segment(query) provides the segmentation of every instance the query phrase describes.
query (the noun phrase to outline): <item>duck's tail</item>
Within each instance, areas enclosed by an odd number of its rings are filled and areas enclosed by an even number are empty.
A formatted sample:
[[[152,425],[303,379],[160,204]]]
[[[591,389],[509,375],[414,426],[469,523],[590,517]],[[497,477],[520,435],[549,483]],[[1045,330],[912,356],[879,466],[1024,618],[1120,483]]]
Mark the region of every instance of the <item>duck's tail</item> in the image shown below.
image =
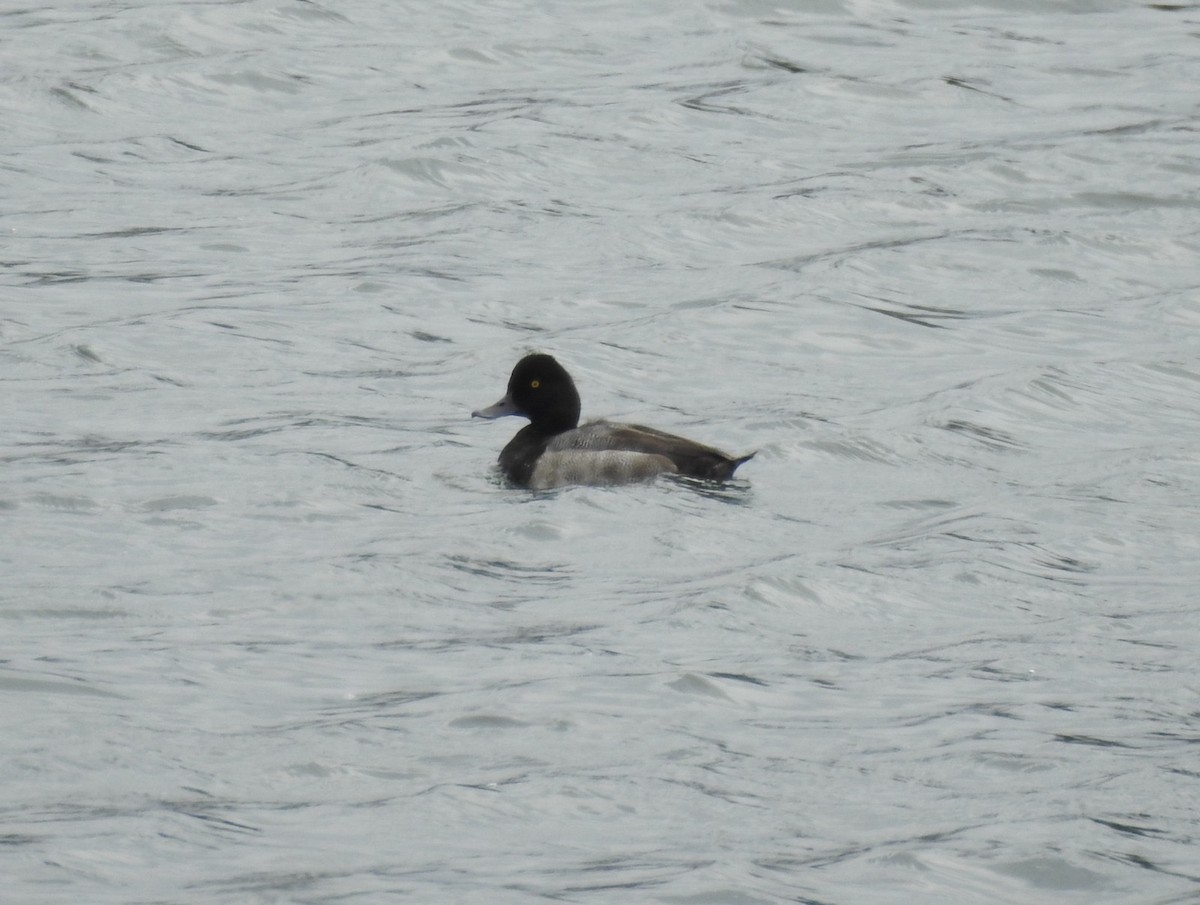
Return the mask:
[[[734,458],[714,449],[706,449],[699,455],[684,457],[672,457],[672,462],[678,474],[702,480],[719,482],[729,480],[739,466],[753,457],[755,452],[739,458]]]
[[[720,481],[725,481],[732,478],[736,469],[755,455],[756,451],[738,458],[731,458],[724,455],[716,456],[710,456],[701,467],[684,473],[707,480]]]
[[[726,471],[721,476],[720,480],[726,480],[732,477],[737,468],[754,457],[758,451],[756,450],[744,456],[730,460]]]

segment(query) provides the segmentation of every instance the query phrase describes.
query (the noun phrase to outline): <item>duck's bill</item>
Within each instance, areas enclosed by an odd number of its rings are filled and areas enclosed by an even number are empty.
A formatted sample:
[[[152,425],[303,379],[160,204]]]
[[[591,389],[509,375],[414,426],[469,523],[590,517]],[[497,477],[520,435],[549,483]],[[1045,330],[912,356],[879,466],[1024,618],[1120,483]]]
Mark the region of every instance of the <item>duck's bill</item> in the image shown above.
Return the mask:
[[[499,418],[504,416],[520,414],[519,410],[509,396],[506,395],[491,406],[478,410],[472,412],[472,417],[491,419]]]

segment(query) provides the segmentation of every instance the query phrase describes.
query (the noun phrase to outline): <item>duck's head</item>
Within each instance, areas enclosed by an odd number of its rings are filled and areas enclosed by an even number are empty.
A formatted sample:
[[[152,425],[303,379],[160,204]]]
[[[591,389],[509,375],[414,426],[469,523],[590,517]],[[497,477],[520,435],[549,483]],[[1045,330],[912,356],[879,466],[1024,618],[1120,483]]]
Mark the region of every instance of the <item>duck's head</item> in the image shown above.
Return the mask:
[[[552,434],[572,429],[578,425],[581,407],[579,395],[568,372],[550,355],[538,353],[525,356],[515,365],[509,380],[506,395],[493,405],[472,413],[472,417],[492,419],[508,415],[520,415],[526,417],[541,431]]]

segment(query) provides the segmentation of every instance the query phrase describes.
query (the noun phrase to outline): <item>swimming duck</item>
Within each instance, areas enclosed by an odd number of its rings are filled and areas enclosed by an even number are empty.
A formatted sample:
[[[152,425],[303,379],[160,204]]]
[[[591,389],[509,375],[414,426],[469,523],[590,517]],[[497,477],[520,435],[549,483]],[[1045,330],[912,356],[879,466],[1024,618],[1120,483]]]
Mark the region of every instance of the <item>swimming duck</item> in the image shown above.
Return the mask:
[[[755,453],[737,458],[711,447],[648,427],[598,420],[579,426],[580,398],[570,374],[549,354],[530,354],[520,360],[511,372],[506,395],[492,406],[473,412],[472,417],[491,419],[517,414],[531,421],[508,442],[498,458],[502,471],[513,483],[540,491],[569,484],[619,484],[646,480],[664,472],[717,481],[728,480],[737,468]]]

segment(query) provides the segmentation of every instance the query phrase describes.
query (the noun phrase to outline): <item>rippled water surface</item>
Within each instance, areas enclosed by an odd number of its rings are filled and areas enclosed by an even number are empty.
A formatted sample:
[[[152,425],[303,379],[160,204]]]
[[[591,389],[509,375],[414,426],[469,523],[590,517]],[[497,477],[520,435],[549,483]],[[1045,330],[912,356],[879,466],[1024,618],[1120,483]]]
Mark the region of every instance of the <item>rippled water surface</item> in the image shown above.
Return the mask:
[[[1193,902],[1200,896],[1200,605],[1200,6],[1073,0],[655,3],[83,0],[6,6],[0,19],[1,460],[0,511],[0,872],[11,903],[654,902],[674,905]],[[504,486],[493,463],[518,421],[470,422],[468,412],[499,397],[515,359],[531,348],[555,353],[574,373],[588,414],[634,419],[756,457],[721,489],[674,481],[534,494]]]

